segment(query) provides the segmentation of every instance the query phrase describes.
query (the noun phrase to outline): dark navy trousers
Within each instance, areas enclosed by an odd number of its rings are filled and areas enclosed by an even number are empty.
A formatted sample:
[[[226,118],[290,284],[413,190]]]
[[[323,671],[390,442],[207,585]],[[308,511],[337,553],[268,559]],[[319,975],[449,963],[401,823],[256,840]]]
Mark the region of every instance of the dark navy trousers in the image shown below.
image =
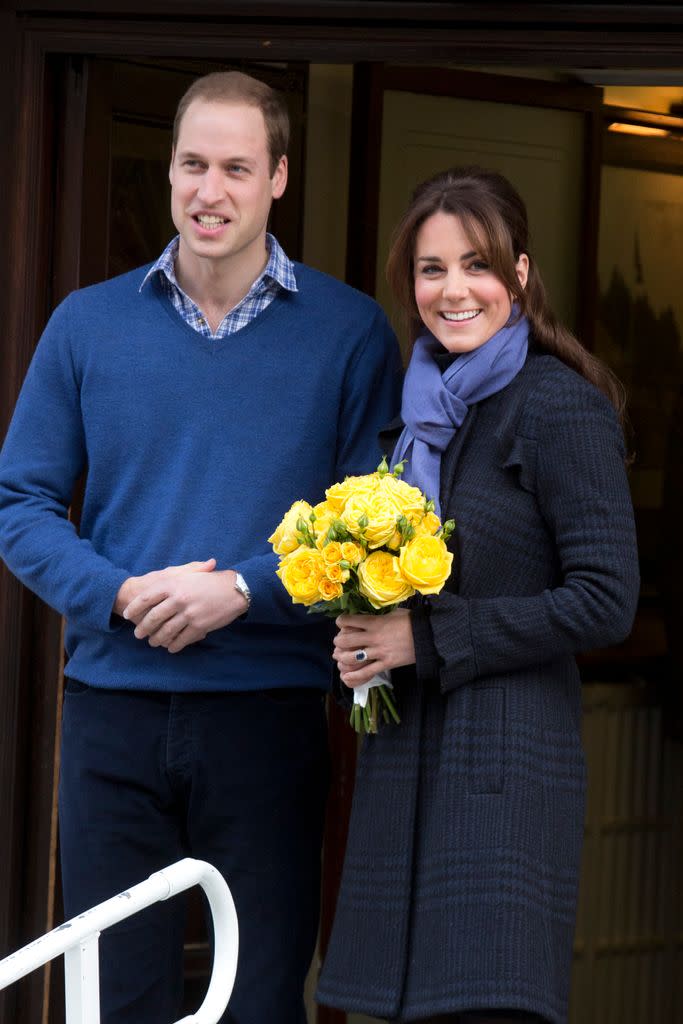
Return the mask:
[[[481,1010],[461,1013],[440,1015],[413,1022],[415,1024],[547,1024],[543,1018],[534,1013],[529,1013],[522,1011],[499,1009],[492,1010]]]
[[[68,918],[147,878],[149,874],[188,855],[211,862],[224,876],[235,900],[240,930],[240,949],[236,982],[224,1023],[233,1024],[305,1024],[303,985],[315,946],[319,906],[321,840],[329,771],[323,694],[318,691],[296,689],[224,694],[173,694],[104,690],[69,680],[65,693],[59,799],[60,835],[65,911]],[[100,947],[102,1024],[167,1024],[181,1016],[183,942],[186,909],[182,896],[154,906],[102,933]]]

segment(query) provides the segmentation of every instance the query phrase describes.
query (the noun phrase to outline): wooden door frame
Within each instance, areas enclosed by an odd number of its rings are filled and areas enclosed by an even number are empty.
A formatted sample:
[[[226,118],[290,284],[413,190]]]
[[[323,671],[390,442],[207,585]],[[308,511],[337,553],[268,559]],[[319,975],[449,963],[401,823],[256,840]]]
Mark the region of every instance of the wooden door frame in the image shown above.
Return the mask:
[[[253,3],[248,7],[228,0],[43,0],[7,0],[0,15],[0,120],[4,134],[0,165],[7,201],[0,205],[0,226],[5,243],[0,256],[3,331],[0,335],[0,432],[4,431],[38,337],[56,295],[68,288],[71,275],[65,270],[55,279],[54,265],[69,269],[69,253],[75,261],[74,223],[58,223],[54,194],[61,186],[54,176],[54,147],[61,100],[51,75],[51,55],[135,55],[160,57],[233,58],[332,62],[384,60],[472,65],[678,69],[683,63],[683,21],[680,10],[662,5],[619,6],[558,4],[480,5],[449,3],[414,4],[361,2]],[[0,956],[49,927],[50,875],[61,632],[58,618],[0,567],[0,819],[3,823],[0,848]],[[1,1019],[23,1019],[42,1020],[43,983],[40,974],[0,996]],[[78,147],[76,124],[67,143]],[[341,1017],[326,1011],[327,1024]]]

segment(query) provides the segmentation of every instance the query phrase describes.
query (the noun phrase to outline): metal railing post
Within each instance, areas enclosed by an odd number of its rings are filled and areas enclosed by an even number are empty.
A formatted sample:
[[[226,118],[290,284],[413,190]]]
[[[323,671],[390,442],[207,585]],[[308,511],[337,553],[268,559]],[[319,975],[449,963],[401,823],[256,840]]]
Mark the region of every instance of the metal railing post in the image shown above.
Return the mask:
[[[99,931],[83,939],[76,945],[66,949],[64,955],[65,985],[65,1024],[100,1024],[99,954]]]

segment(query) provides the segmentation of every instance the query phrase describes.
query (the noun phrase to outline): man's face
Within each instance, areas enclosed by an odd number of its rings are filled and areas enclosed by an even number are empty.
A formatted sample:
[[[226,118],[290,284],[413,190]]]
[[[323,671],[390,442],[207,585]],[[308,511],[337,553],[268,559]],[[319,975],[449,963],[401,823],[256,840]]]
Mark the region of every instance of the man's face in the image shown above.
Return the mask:
[[[172,217],[180,236],[180,256],[187,263],[195,259],[225,262],[228,267],[234,259],[259,262],[265,256],[265,233],[271,202],[285,191],[287,176],[287,161],[283,156],[272,176],[264,119],[260,109],[239,103],[210,102],[195,100],[189,106],[182,119],[169,173]]]

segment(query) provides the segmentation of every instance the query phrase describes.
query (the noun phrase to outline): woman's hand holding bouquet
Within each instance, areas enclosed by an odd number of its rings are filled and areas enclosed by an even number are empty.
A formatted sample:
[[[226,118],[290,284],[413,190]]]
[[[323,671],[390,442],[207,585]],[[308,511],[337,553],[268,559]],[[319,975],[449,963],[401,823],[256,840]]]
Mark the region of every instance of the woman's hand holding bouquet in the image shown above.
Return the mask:
[[[402,463],[390,473],[385,459],[374,474],[347,478],[326,490],[325,500],[312,507],[307,501],[295,501],[269,540],[280,559],[277,574],[294,602],[309,606],[309,610],[335,616],[384,615],[415,594],[438,594],[449,575],[453,557],[445,543],[453,529],[453,520],[442,525],[422,491],[401,480]],[[400,721],[391,696],[388,673],[384,673],[355,689],[351,723],[358,732],[377,732],[379,719]],[[373,659],[361,644],[353,657],[360,666]],[[337,651],[349,650],[351,637],[347,636]],[[353,619],[356,628],[364,623]]]

